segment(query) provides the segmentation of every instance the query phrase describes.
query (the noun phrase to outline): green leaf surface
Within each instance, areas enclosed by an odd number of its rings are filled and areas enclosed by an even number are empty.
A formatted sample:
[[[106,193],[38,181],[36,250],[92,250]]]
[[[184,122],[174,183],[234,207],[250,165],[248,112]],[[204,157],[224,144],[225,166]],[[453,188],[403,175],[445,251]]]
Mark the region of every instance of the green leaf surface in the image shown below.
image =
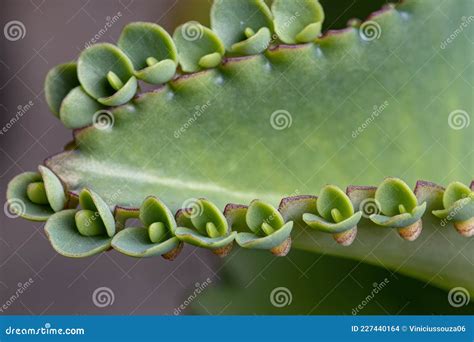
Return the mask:
[[[102,43],[100,44],[92,45],[81,53],[78,60],[77,72],[80,83],[85,91],[92,97],[96,99],[100,99],[104,105],[112,106],[125,103],[129,101],[136,91],[136,78],[133,82],[133,75],[134,71],[132,62],[120,49],[113,45],[108,43]],[[122,92],[118,93],[110,84],[107,76],[112,71],[124,84]],[[135,87],[135,91],[131,96],[129,95]],[[117,97],[120,97],[120,102]]]
[[[247,233],[243,232],[237,234],[236,238],[236,242],[243,248],[256,249],[260,249],[269,250],[282,244],[290,235],[293,228],[293,222],[288,222],[279,229],[274,232],[270,235],[263,237],[256,235],[252,233]]]
[[[26,219],[34,221],[46,221],[55,211],[48,205],[42,205],[31,201],[27,194],[27,189],[30,183],[42,182],[42,178],[40,174],[35,172],[25,172],[15,177],[9,184],[7,190],[7,194],[8,212],[15,216],[20,216]]]
[[[262,201],[258,200],[254,200],[250,205],[247,210],[246,215],[246,221],[247,225],[251,231],[257,235],[262,236],[266,235],[262,229],[262,225],[265,224],[269,225],[273,230],[277,230],[281,228],[285,223],[283,218],[279,212],[271,205]]]
[[[197,22],[188,22],[178,27],[175,31],[173,37],[178,50],[180,64],[183,71],[188,72],[195,72],[200,70],[206,66],[202,65],[207,63],[208,67],[213,67],[221,61],[225,51],[224,45],[213,31]]]
[[[417,205],[417,199],[413,192],[407,184],[400,179],[392,178],[387,178],[377,189],[375,193],[375,199],[378,203],[383,214],[387,216],[395,216],[399,214],[403,214],[400,209],[400,205],[404,207],[406,211],[410,213]]]
[[[81,258],[91,256],[99,253],[105,251],[110,248],[112,239],[105,235],[97,236],[82,236],[77,229],[75,221],[75,216],[78,210],[65,210],[54,214],[54,215],[49,218],[45,226],[45,231],[53,247],[59,254],[73,258]]]
[[[350,217],[354,214],[354,209],[350,200],[348,196],[338,187],[329,185],[324,187],[321,191],[318,197],[317,202],[317,209],[319,214],[329,222],[339,222],[334,217],[332,210],[336,209],[344,220]]]
[[[167,253],[178,247],[180,241],[175,237],[169,239],[161,243],[156,244],[151,242],[148,236],[148,230],[145,228],[126,228],[115,235],[112,241],[112,247],[123,254],[134,257],[150,257],[162,255]]]
[[[320,33],[324,19],[324,12],[322,7],[317,0],[275,0],[272,5],[272,9],[275,19],[274,18],[275,31],[283,42],[287,44],[304,43],[314,41]]]
[[[111,237],[115,234],[116,230],[114,217],[110,210],[109,206],[107,204],[98,194],[93,191],[89,189],[85,189],[81,191],[79,198],[79,202],[82,209],[89,210],[93,212],[98,212],[101,220],[102,220],[106,230],[108,236]]]
[[[208,224],[212,222],[213,228],[209,228],[221,236],[227,235],[229,232],[228,224],[224,216],[219,208],[215,206],[212,202],[204,199],[200,199],[195,202],[194,212],[190,216],[192,224],[196,228],[199,233],[203,234],[207,234],[208,230]]]
[[[63,100],[72,89],[79,85],[79,82],[77,74],[77,67],[76,63],[65,63],[67,64],[62,64],[55,67],[48,72],[45,82],[45,96],[49,107],[53,114],[59,117],[61,104]]]
[[[168,32],[158,25],[153,23],[139,22],[135,22],[125,26],[119,39],[117,44],[120,49],[122,49],[132,62],[136,71],[148,68],[147,59],[151,57],[156,59],[158,62],[169,59],[177,63],[177,52],[176,47],[171,37]]]
[[[148,197],[143,203],[140,209],[139,217],[141,222],[147,227],[148,227],[154,223],[160,222],[164,224],[169,232],[174,233],[177,226],[173,213],[169,209],[162,201],[155,197]]]
[[[245,35],[245,31],[248,27],[255,32],[259,31],[262,27],[272,28],[272,15],[269,9],[263,0],[247,0],[242,2],[231,0],[222,0],[214,2],[211,12],[211,26],[213,31],[217,33],[227,50],[230,50],[233,45],[249,38]]]
[[[370,216],[370,219],[379,226],[391,228],[402,228],[407,227],[421,219],[426,210],[426,203],[423,203],[422,205],[415,207],[412,213],[406,213],[400,214],[393,216],[387,216],[376,214]]]
[[[196,246],[204,248],[213,249],[221,248],[226,246],[233,242],[235,238],[237,233],[233,232],[226,236],[213,238],[208,237],[204,236],[192,229],[180,227],[178,227],[176,231],[176,235],[180,240],[190,244]]]
[[[329,221],[327,221],[320,217],[306,212],[303,216],[303,219],[308,226],[314,229],[333,234],[336,233],[340,233],[356,227],[360,220],[362,216],[362,212],[357,212],[357,213],[346,219],[340,222],[336,223]]]
[[[104,109],[104,106],[99,103],[85,92],[80,85],[69,92],[62,102],[60,109],[60,119],[66,128],[74,129],[81,128],[92,124],[93,122],[94,114],[100,110]]]
[[[208,198],[222,210],[227,203],[247,204],[257,197],[276,206],[283,197],[296,192],[310,195],[329,182],[340,185],[375,185],[388,175],[401,177],[410,185],[423,178],[444,186],[452,181],[471,182],[474,163],[471,144],[474,128],[472,124],[462,129],[453,129],[449,123],[449,115],[458,108],[473,114],[472,91],[464,82],[474,78],[471,37],[474,29],[472,24],[445,48],[441,45],[459,26],[459,20],[470,11],[470,0],[447,2],[406,0],[402,4],[379,13],[370,19],[380,27],[380,35],[369,42],[356,27],[328,34],[313,44],[276,48],[259,55],[228,60],[218,68],[174,80],[154,92],[144,93],[126,105],[114,109],[115,126],[109,132],[88,128],[76,132],[77,149],[49,159],[46,163],[74,192],[88,186],[112,204],[138,208],[146,196],[157,194],[174,213],[188,198]],[[441,228],[430,214],[423,217],[423,233],[414,243],[406,244],[391,230],[379,229],[365,220],[353,245],[347,248],[336,246],[331,237],[315,231],[298,234],[293,246],[378,264],[446,288],[463,285],[473,293],[474,284],[465,270],[473,263],[472,240],[461,237],[451,228]],[[227,46],[245,39],[244,27],[230,25],[227,33],[223,23],[218,34]],[[401,197],[408,211],[416,206],[416,200]],[[286,123],[282,130],[271,118],[286,117]],[[388,203],[390,217],[400,203]],[[134,189],[113,197],[117,189]],[[307,234],[318,237],[316,244]]]
[[[57,212],[61,210],[66,206],[67,200],[64,188],[60,180],[51,170],[46,167],[40,165],[38,168],[41,175],[49,204],[54,211]]]
[[[469,188],[465,185],[459,182],[452,182],[446,189],[443,195],[443,204],[445,208],[449,208],[454,205],[454,203],[461,199],[469,197],[472,193],[471,189]]]

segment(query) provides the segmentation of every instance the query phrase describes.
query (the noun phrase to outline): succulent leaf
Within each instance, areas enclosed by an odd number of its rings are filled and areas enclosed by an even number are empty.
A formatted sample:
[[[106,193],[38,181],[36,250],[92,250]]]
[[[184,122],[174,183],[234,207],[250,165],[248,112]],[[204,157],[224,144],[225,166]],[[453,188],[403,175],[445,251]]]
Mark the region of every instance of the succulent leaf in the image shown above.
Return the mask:
[[[213,238],[205,236],[192,229],[180,227],[178,227],[176,231],[176,235],[180,240],[190,244],[196,246],[209,249],[217,249],[222,248],[232,243],[236,236],[237,232],[231,232],[228,236]]]
[[[221,211],[211,202],[207,200],[203,199],[196,200],[196,208],[192,208],[196,211],[191,214],[191,221],[193,225],[201,234],[206,235],[208,231],[208,223],[212,223],[212,228],[210,228],[214,233],[220,235],[218,236],[223,236],[229,233],[227,221]]]
[[[426,202],[421,205],[416,207],[410,212],[403,213],[393,216],[388,216],[376,214],[371,215],[370,218],[373,222],[380,226],[384,227],[393,228],[403,228],[415,223],[421,219],[426,210]]]
[[[89,210],[78,210],[75,215],[75,222],[78,230],[81,235],[89,237],[103,235],[107,232],[103,222],[100,218],[97,212]]]
[[[172,79],[175,75],[178,58],[176,47],[170,35],[160,26],[154,23],[136,22],[127,25],[124,29],[119,39],[118,44],[119,48],[129,57],[133,64],[136,77],[150,84],[160,84],[165,83]]]
[[[79,86],[79,82],[77,74],[77,67],[76,63],[67,63],[56,66],[47,73],[44,87],[46,100],[50,109],[55,116],[59,117],[61,104],[63,100],[73,88]]]
[[[281,245],[283,243],[290,237],[291,232],[293,228],[293,222],[291,221],[282,226],[281,228],[266,236],[262,237],[256,235],[252,233],[239,233],[236,238],[236,242],[243,248],[256,249],[270,250]]]
[[[272,10],[274,17],[275,32],[277,33],[280,40],[287,44],[291,44],[306,43],[314,41],[320,35],[323,21],[324,21],[324,11],[318,0],[275,0],[272,5]]]
[[[273,29],[272,16],[271,12],[263,0],[246,0],[242,1],[226,0],[214,1],[211,12],[211,25],[212,29],[220,38],[228,51],[247,55],[260,53],[266,49],[270,42]]]
[[[103,223],[106,229],[106,233],[109,237],[113,237],[116,231],[115,220],[108,206],[104,200],[97,194],[93,191],[89,189],[85,189],[80,192],[79,198],[79,203],[82,209],[94,212],[97,212],[100,219]]]
[[[7,190],[7,202],[5,208],[11,211],[11,214],[35,221],[46,221],[53,213],[64,209],[68,201],[65,190],[61,181],[49,168],[40,165],[38,168],[39,173],[29,172],[23,173],[15,177],[9,184]]]
[[[345,246],[349,246],[355,239],[357,232],[357,225],[362,217],[362,211],[354,213],[353,205],[349,196],[336,186],[332,185],[326,185],[321,191],[316,201],[317,215],[310,213],[303,214],[302,219],[311,228],[324,232],[332,234],[337,242]]]
[[[306,213],[303,215],[303,219],[308,226],[314,229],[320,230],[320,231],[333,234],[337,233],[341,233],[356,227],[362,217],[362,212],[358,212],[353,215],[343,220],[336,223],[334,222],[328,221],[321,217],[317,215]]]
[[[30,184],[41,183],[43,182],[40,174],[36,172],[26,172],[16,176],[15,178],[10,181],[7,190],[7,201],[8,209],[13,215],[22,217],[29,220],[36,221],[46,221],[55,211],[48,205],[42,205],[31,200],[28,194],[28,188]],[[18,208],[14,205],[18,203]]]
[[[107,250],[110,248],[112,239],[105,234],[94,236],[83,236],[77,229],[75,218],[77,210],[63,210],[63,211],[56,213],[49,218],[45,226],[45,231],[54,249],[61,255],[73,258],[83,258],[97,254]]]
[[[57,212],[63,209],[66,205],[67,201],[65,190],[60,180],[51,170],[46,167],[40,165],[38,168],[42,178],[44,185],[44,187],[49,204],[54,211]]]
[[[77,70],[79,81],[86,93],[104,105],[109,106],[117,106],[126,103],[132,99],[137,90],[137,79],[133,76],[134,72],[133,65],[127,55],[114,45],[107,43],[102,43],[91,46],[83,51],[79,57],[78,62]],[[115,89],[119,84],[123,84],[119,90]],[[110,80],[113,81],[111,85]]]
[[[179,247],[180,243],[179,239],[175,237],[170,238],[160,243],[155,243],[150,240],[148,228],[126,228],[115,235],[111,244],[114,249],[126,255],[139,258],[146,257],[161,256],[171,252]]]
[[[285,222],[279,211],[269,204],[258,200],[253,200],[248,209],[246,215],[246,221],[247,225],[252,232],[256,235],[261,236],[267,236],[266,231],[268,232],[279,230],[285,223]],[[263,225],[270,226],[270,227],[266,229],[262,227]]]
[[[443,195],[443,204],[445,208],[451,207],[458,201],[464,198],[468,198],[468,197],[472,196],[473,192],[470,188],[463,184],[459,182],[452,182],[446,189]]]
[[[455,227],[461,235],[468,237],[474,236],[474,192],[472,189],[472,183],[470,188],[459,182],[453,182],[448,186],[443,195],[443,203],[444,209],[435,210],[431,213],[437,217],[443,219],[442,223],[443,227],[447,222],[452,221]]]
[[[140,209],[140,213],[139,217],[141,221],[145,227],[149,227],[153,224],[158,222],[164,224],[167,231],[173,234],[176,228],[176,222],[172,213],[166,205],[162,201],[155,197],[148,197],[143,203]]]
[[[218,37],[213,31],[197,22],[188,22],[178,27],[175,31],[173,37],[177,47],[181,69],[185,72],[195,72],[203,69],[212,68],[220,64],[225,53],[225,49],[223,44]]]
[[[92,98],[85,92],[81,86],[78,86],[70,91],[63,100],[60,109],[60,119],[66,128],[74,129],[81,128],[92,124],[94,115],[97,112],[104,109],[105,107]]]
[[[245,211],[245,222],[248,228],[252,233],[249,233],[244,231],[237,234],[236,241],[242,248],[263,249],[269,250],[274,254],[278,256],[285,256],[289,251],[291,247],[291,239],[290,235],[293,228],[293,221],[285,223],[284,219],[279,211],[269,204],[259,200],[253,200]]]
[[[382,213],[387,216],[393,216],[407,212],[411,213],[418,203],[415,195],[405,182],[400,179],[394,178],[386,178],[377,189],[375,196],[376,201],[379,203]],[[404,208],[403,211],[399,209]]]

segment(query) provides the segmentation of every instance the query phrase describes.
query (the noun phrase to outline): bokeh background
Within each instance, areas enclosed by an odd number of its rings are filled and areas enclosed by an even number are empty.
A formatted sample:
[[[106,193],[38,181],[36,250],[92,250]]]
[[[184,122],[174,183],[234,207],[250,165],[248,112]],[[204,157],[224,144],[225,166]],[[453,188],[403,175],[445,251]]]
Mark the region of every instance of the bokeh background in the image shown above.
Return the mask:
[[[382,266],[376,267],[323,255],[294,251],[286,258],[277,259],[262,253],[249,251],[245,253],[236,250],[224,261],[205,251],[186,246],[183,254],[174,262],[167,262],[159,258],[138,260],[112,252],[81,260],[68,259],[57,254],[51,247],[43,231],[43,224],[8,218],[0,209],[0,314],[121,314],[126,315],[149,314],[243,314],[274,313],[351,314],[358,305],[366,301],[360,314],[467,313],[473,306],[455,310],[449,306],[445,292],[393,273]],[[32,102],[33,106],[0,137],[0,193],[3,207],[7,182],[20,172],[34,170],[47,156],[59,152],[71,138],[71,133],[50,113],[44,100],[43,83],[47,71],[57,64],[76,59],[80,51],[115,15],[120,17],[98,41],[116,42],[123,26],[132,21],[149,21],[158,23],[171,32],[178,25],[189,20],[196,20],[208,25],[209,0],[0,0],[0,28],[15,19],[24,25],[24,37],[15,41],[7,40],[3,31],[0,37],[0,127],[5,126],[22,106]],[[363,19],[384,4],[384,0],[322,0],[327,16],[324,30],[343,28],[352,17]],[[281,287],[292,289],[290,305],[280,308],[269,300],[272,291]],[[106,287],[106,306],[94,301],[94,292]],[[383,283],[385,288],[374,299],[366,300],[373,288]],[[28,288],[16,297],[18,288],[24,288],[27,283]],[[196,287],[206,287],[200,294],[196,293]]]

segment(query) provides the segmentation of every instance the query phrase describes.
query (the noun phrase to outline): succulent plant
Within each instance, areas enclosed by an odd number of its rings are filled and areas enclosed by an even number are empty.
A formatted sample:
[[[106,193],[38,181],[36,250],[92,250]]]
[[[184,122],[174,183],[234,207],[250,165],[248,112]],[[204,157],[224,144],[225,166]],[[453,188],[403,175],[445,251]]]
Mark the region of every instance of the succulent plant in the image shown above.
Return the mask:
[[[446,225],[446,221],[451,221],[460,234],[467,237],[470,237],[474,235],[474,182],[472,183],[470,188],[459,182],[452,182],[447,188],[443,195],[443,205],[444,209],[432,211],[434,215],[445,220],[445,221],[442,221],[442,225]]]
[[[422,228],[421,218],[426,209],[426,202],[418,206],[418,201],[415,195],[411,190],[406,183],[399,179],[392,178],[388,178],[378,187],[375,193],[375,203],[378,205],[381,212],[380,214],[371,214],[370,219],[379,226],[397,228],[401,237],[409,241],[414,241],[420,235]]]
[[[115,220],[108,206],[100,196],[88,189],[83,189],[79,196],[79,202],[81,209],[70,209],[61,211],[54,214],[49,218],[45,226],[46,233],[54,249],[59,253],[65,256],[76,258],[87,257],[108,250],[111,246],[112,238],[116,232]]]
[[[474,256],[458,257],[459,251],[472,245],[472,200],[472,190],[455,181],[471,181],[474,157],[472,150],[473,125],[449,127],[448,122],[460,107],[470,111],[472,92],[453,74],[472,76],[471,60],[462,35],[453,41],[449,49],[440,48],[440,42],[456,29],[456,23],[447,22],[434,1],[409,0],[383,9],[363,23],[353,23],[348,29],[320,34],[325,15],[317,0],[295,1],[275,0],[270,9],[263,0],[215,0],[211,13],[211,29],[193,21],[177,28],[172,37],[156,24],[137,23],[126,26],[117,46],[106,43],[91,46],[80,54],[78,61],[57,66],[46,76],[45,93],[51,110],[74,134],[74,142],[63,152],[47,159],[38,173],[24,173],[11,180],[7,194],[8,201],[21,200],[26,209],[18,214],[28,219],[44,221],[53,246],[60,253],[71,257],[87,256],[111,248],[132,256],[161,255],[175,257],[183,242],[212,250],[221,256],[229,253],[235,239],[243,248],[267,249],[278,255],[285,255],[291,247],[377,263],[381,260],[387,267],[445,288],[462,285],[473,293],[474,283],[465,268],[472,264]],[[470,6],[469,0],[443,3],[444,16],[461,18]],[[125,228],[127,219],[139,213],[144,228]],[[413,191],[408,185],[422,178],[445,184],[454,181],[446,190],[435,183],[419,181]],[[152,91],[139,92],[139,81],[160,85]],[[393,238],[385,227],[397,228],[402,237],[415,243]],[[369,246],[383,246],[377,256],[367,255]],[[374,184],[391,174],[401,178],[386,178],[378,187],[349,184]],[[426,242],[444,249],[443,255],[427,246],[417,248]],[[327,182],[348,185],[346,192],[334,186],[324,186]],[[344,248],[327,239],[328,233],[334,236]],[[409,254],[411,258],[400,267],[400,260]],[[188,198],[207,198],[194,201],[189,209]],[[98,216],[98,220],[87,226],[89,218]],[[373,212],[365,213],[367,203],[372,205]],[[297,190],[308,195],[289,196]],[[75,209],[78,192],[81,210]],[[441,224],[457,227],[446,231]]]
[[[191,202],[191,208],[185,208],[177,213],[177,221],[180,226],[176,230],[176,236],[181,240],[192,245],[212,250],[216,254],[222,257],[228,255],[232,248],[236,233],[230,230],[226,219],[222,213],[213,203],[203,199],[199,199]]]
[[[174,235],[177,227],[174,217],[170,210],[158,199],[154,197],[148,197],[143,203],[140,209],[139,218],[145,227],[141,228],[125,228],[115,235],[111,243],[113,248],[122,253],[134,257],[150,257],[160,255],[169,260],[174,260],[179,254],[183,246],[182,242]]]
[[[305,213],[302,218],[309,227],[325,232],[333,234],[335,240],[342,245],[347,246],[353,243],[357,233],[357,225],[361,218],[363,213],[360,211],[354,214],[354,209],[349,197],[340,189],[336,186],[326,186],[321,191],[317,200],[317,210],[319,215],[315,215],[310,213]]]
[[[241,247],[246,248],[270,250],[275,256],[283,256],[287,255],[291,247],[291,233],[293,226],[292,220],[286,223],[279,211],[272,207],[271,205],[258,200],[253,200],[246,211],[245,220],[246,225],[251,232],[242,232],[237,235],[236,241]]]

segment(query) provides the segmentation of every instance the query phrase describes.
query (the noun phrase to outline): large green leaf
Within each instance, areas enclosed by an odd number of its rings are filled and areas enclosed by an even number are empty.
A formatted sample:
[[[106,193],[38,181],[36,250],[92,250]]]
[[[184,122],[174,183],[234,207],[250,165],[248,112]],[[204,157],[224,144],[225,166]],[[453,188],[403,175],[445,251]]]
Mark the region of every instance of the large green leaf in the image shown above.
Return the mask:
[[[471,0],[443,1],[408,0],[394,8],[390,7],[360,27],[329,34],[311,44],[272,49],[260,55],[229,60],[217,68],[175,80],[153,92],[144,93],[127,104],[112,110],[113,128],[104,130],[91,126],[75,132],[77,148],[46,160],[48,165],[74,193],[87,186],[111,204],[137,208],[148,195],[157,195],[173,210],[180,209],[189,198],[207,198],[223,209],[226,203],[248,203],[256,197],[276,205],[285,194],[298,193],[316,194],[326,182],[343,186],[353,184],[375,185],[387,176],[401,177],[411,185],[418,179],[428,179],[443,185],[453,181],[471,182],[474,163],[472,140],[474,125],[456,126],[451,113],[473,113],[472,88],[474,69],[472,64],[474,25],[468,25],[457,35],[465,15],[473,10]],[[425,229],[418,241],[409,243],[398,238],[394,232],[372,225],[362,224],[357,240],[351,247],[336,247],[329,236],[314,232],[294,231],[295,246],[307,250],[318,251],[378,264],[443,287],[463,286],[474,293],[472,240],[457,235],[453,229],[443,228],[428,214],[424,218]]]

